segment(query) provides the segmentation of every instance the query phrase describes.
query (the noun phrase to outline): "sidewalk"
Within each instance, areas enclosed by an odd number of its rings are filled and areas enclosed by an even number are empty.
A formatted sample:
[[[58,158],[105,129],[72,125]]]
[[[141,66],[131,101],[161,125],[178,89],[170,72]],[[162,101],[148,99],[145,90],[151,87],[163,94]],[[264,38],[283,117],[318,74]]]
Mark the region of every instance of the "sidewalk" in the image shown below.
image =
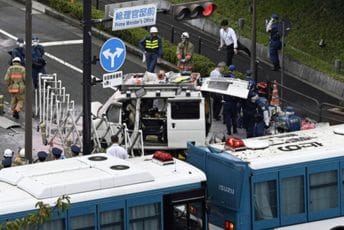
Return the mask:
[[[18,120],[12,117],[12,113],[10,109],[9,105],[5,105],[4,110],[4,114],[0,116],[0,121],[5,121],[0,123],[0,160],[2,157],[4,150],[8,148],[14,151],[15,155],[17,153],[19,148],[25,148],[25,113],[21,112]],[[49,151],[49,146],[43,145],[42,139],[39,132],[37,131],[37,127],[39,122],[37,118],[33,118],[32,123],[32,147],[33,147],[32,151],[33,159],[37,159],[37,151]],[[11,121],[15,122],[18,126],[14,126],[6,129],[4,126],[6,121]]]

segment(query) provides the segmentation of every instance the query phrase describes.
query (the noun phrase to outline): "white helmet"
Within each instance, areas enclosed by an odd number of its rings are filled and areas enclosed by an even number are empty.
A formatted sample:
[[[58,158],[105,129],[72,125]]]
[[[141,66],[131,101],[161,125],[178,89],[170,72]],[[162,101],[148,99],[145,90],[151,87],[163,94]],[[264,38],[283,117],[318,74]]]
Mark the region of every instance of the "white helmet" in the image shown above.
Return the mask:
[[[150,28],[150,33],[158,33],[158,31],[157,27],[154,26]]]
[[[11,158],[13,155],[13,151],[10,149],[6,149],[4,152],[3,156],[9,158]]]
[[[22,60],[18,57],[16,57],[12,59],[12,63],[16,62],[20,63],[21,61]]]
[[[21,148],[19,152],[19,156],[23,158],[25,157],[25,148]]]
[[[189,37],[190,37],[188,32],[184,32],[181,34],[181,38],[185,38],[189,39]]]

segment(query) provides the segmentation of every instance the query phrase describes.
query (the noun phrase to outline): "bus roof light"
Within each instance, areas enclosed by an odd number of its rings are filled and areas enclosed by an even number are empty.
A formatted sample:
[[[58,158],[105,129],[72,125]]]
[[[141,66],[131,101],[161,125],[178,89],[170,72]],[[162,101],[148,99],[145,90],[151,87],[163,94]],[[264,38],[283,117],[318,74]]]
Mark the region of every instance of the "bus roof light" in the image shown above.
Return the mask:
[[[225,149],[229,149],[233,151],[242,150],[246,149],[246,147],[242,139],[235,137],[230,136],[230,138],[229,136],[225,143]]]
[[[225,220],[224,225],[224,230],[234,230],[234,226],[233,222],[229,220]]]

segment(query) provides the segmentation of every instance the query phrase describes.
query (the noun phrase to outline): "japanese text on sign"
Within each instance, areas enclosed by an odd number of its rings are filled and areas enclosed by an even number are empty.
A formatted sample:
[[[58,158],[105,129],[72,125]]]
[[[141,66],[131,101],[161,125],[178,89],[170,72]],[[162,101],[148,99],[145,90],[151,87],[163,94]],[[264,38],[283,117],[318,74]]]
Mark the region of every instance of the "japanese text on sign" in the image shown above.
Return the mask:
[[[130,28],[143,27],[153,25],[157,24],[156,23],[157,4],[146,4],[146,5],[136,6],[131,7],[119,8],[114,10],[113,21],[112,31],[118,30],[121,30]]]

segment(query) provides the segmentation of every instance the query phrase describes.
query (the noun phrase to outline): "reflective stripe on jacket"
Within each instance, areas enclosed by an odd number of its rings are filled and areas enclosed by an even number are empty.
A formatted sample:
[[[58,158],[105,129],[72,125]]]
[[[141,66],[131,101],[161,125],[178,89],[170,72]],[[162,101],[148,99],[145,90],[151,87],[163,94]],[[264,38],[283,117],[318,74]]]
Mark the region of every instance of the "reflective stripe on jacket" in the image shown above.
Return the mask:
[[[8,92],[11,93],[19,93],[21,94],[25,92],[25,67],[24,67],[18,63],[14,63],[13,65],[9,67],[6,73],[5,77],[5,81],[8,82]]]

